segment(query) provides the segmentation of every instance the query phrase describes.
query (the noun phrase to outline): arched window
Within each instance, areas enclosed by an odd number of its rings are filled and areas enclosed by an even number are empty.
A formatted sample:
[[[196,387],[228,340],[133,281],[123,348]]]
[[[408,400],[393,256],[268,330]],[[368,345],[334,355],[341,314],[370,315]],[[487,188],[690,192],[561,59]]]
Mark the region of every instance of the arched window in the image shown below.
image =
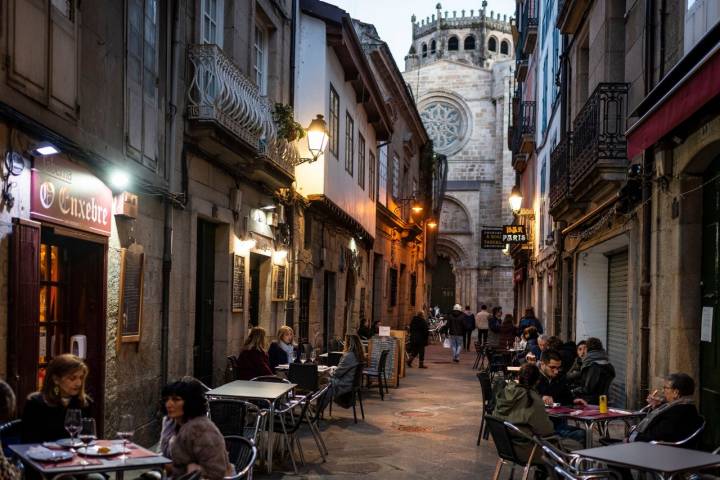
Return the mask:
[[[431,54],[435,54],[436,52],[436,45],[437,45],[435,40],[432,40],[430,50]]]
[[[423,58],[427,57],[427,45],[428,44],[424,43],[422,45],[422,56]]]
[[[492,52],[497,52],[497,41],[495,37],[490,37],[488,41],[488,50]]]
[[[464,50],[475,50],[476,44],[475,37],[472,35],[470,35],[464,39]]]
[[[448,43],[448,50],[451,51],[455,51],[459,50],[459,42],[458,38],[459,37],[453,36],[449,38]]]
[[[507,41],[503,40],[501,43],[500,52],[501,54],[508,55],[509,51],[509,45]]]

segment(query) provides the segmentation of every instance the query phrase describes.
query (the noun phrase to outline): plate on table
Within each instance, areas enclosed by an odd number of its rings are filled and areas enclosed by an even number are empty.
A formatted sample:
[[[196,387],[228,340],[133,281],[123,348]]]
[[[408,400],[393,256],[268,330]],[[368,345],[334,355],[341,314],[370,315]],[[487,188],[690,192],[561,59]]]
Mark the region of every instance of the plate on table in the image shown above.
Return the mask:
[[[289,368],[289,364],[280,364],[276,366],[277,371],[278,370],[288,370]]]
[[[82,447],[76,450],[78,453],[85,456],[96,457],[106,457],[116,455],[123,453],[123,449],[122,445],[111,444],[111,445],[102,446],[94,445],[95,446]]]
[[[65,450],[53,450],[43,447],[35,447],[27,450],[27,456],[31,459],[44,462],[61,462],[73,458],[73,453]]]
[[[65,439],[60,439],[54,442],[45,442],[43,445],[51,449],[54,444],[62,448],[77,448],[81,447],[85,445],[80,439],[74,439],[74,443],[72,438],[63,438]],[[96,442],[92,441],[89,445],[93,445]]]

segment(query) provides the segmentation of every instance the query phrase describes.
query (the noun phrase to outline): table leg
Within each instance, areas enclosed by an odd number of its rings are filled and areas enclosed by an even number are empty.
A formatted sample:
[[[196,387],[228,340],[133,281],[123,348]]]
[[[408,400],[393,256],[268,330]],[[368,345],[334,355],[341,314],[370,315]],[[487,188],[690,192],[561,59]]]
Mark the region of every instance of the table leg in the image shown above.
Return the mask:
[[[585,441],[586,445],[586,448],[592,448],[593,427],[594,423],[593,421],[587,421],[583,423],[585,427],[586,435]]]
[[[270,403],[269,416],[268,442],[267,449],[267,467],[268,473],[272,473],[272,461],[274,445],[274,402]]]

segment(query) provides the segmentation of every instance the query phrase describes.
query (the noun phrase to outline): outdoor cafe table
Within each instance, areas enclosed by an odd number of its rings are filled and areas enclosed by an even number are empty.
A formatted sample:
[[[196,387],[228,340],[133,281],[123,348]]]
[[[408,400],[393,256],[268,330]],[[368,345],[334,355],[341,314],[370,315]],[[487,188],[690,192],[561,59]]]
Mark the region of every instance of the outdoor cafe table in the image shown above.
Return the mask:
[[[686,472],[692,472],[708,468],[720,466],[720,455],[699,451],[662,445],[658,445],[642,442],[633,442],[615,444],[608,446],[574,451],[573,453],[585,458],[599,461],[608,464],[653,473],[661,480],[672,480],[676,475]]]
[[[103,473],[114,472],[117,480],[122,480],[124,472],[134,470],[160,470],[163,479],[165,476],[164,465],[171,463],[170,459],[145,449],[132,443],[127,442],[128,458],[123,459],[118,455],[107,457],[85,457],[77,454],[70,460],[54,463],[37,461],[30,458],[27,453],[31,448],[41,446],[37,444],[16,444],[8,446],[26,465],[37,471],[43,478],[56,480],[65,477],[70,477],[92,473]],[[117,441],[99,440],[95,443],[100,446],[120,443]],[[90,465],[82,465],[78,463],[84,458]]]
[[[272,472],[273,436],[274,413],[277,400],[285,395],[297,385],[290,383],[279,383],[237,380],[211,390],[206,393],[206,396],[210,398],[252,400],[266,400],[269,404],[268,440],[267,457],[267,463],[268,473]]]
[[[547,414],[551,417],[557,418],[572,419],[580,423],[586,431],[586,448],[592,448],[592,438],[593,426],[596,424],[607,425],[610,421],[617,420],[621,420],[626,421],[630,419],[644,416],[645,413],[610,408],[607,413],[600,413],[597,405],[588,405],[584,408],[580,407],[576,408],[560,406],[561,407],[546,408]]]

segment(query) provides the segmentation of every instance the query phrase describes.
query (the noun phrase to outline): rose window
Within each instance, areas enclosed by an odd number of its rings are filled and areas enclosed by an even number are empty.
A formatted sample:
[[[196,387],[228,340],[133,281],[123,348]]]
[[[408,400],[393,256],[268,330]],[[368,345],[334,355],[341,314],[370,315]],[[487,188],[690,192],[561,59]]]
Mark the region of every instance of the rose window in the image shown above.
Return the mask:
[[[440,151],[447,150],[454,144],[460,140],[463,134],[463,115],[457,107],[445,101],[434,101],[426,106],[421,113],[421,117],[435,149]]]

